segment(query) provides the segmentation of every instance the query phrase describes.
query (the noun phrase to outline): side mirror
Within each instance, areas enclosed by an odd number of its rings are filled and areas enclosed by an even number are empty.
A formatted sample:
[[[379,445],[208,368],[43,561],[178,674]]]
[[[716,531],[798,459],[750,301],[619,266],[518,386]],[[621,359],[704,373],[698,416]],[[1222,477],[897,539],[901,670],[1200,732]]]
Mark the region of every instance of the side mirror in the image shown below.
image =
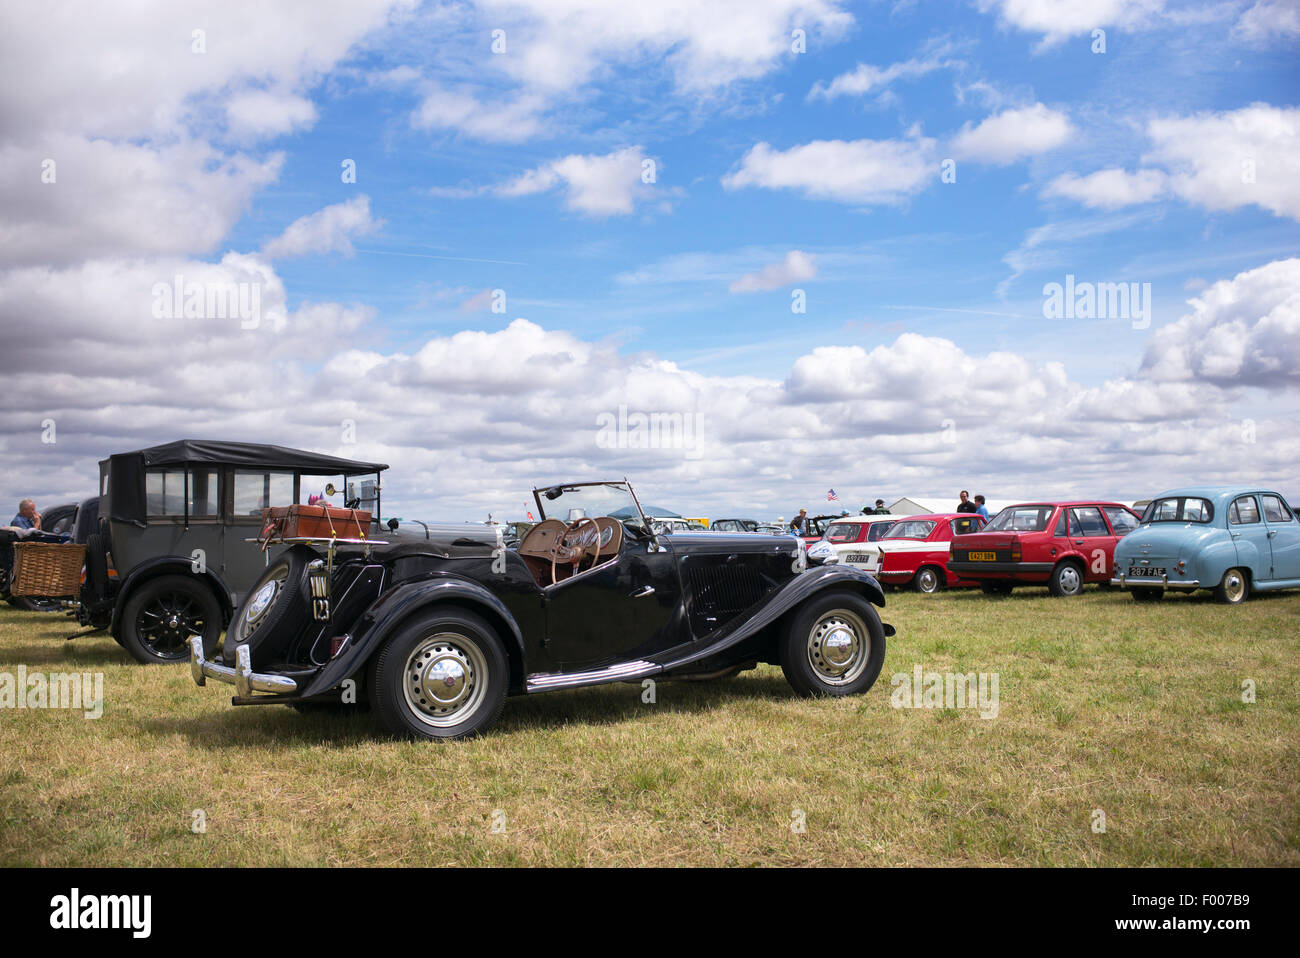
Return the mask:
[[[335,486],[331,482],[325,486],[325,493],[327,496],[331,496],[335,495],[337,491]]]

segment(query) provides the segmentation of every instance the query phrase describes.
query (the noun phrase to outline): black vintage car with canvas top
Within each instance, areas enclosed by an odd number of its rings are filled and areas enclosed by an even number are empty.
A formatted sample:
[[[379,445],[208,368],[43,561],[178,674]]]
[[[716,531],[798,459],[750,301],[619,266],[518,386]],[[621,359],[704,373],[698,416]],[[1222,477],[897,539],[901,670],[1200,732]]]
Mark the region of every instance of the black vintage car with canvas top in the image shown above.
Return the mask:
[[[113,456],[100,462],[99,503],[83,503],[77,517],[78,540],[86,543],[85,574],[81,584],[77,614],[81,623],[95,630],[106,629],[137,660],[146,663],[183,663],[188,659],[190,638],[198,638],[213,653],[234,608],[267,567],[268,557],[257,545],[264,509],[304,502],[331,478],[343,482],[344,496],[379,515],[379,475],[388,466],[271,445],[203,440],[183,440]],[[82,540],[83,513],[88,519],[94,514],[93,528]],[[348,481],[372,473],[373,480]]]
[[[196,637],[191,642],[191,669],[197,685],[213,679],[236,686],[235,705],[367,702],[383,723],[396,734],[437,739],[477,734],[496,721],[507,696],[649,678],[711,678],[731,675],[762,662],[779,663],[793,688],[803,695],[845,695],[866,692],[879,676],[891,627],[882,623],[875,607],[884,607],[883,591],[868,574],[846,567],[810,568],[794,537],[716,533],[655,534],[627,481],[565,484],[533,491],[541,519],[513,549],[483,526],[385,542],[334,543],[327,550],[294,541],[267,570],[235,613],[220,655],[212,655]]]

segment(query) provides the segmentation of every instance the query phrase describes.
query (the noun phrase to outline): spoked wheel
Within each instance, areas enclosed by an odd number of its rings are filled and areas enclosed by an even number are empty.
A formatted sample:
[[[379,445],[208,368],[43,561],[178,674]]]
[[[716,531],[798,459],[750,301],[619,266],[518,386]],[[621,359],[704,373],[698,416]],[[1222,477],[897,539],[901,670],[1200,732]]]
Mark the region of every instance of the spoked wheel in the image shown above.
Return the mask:
[[[197,635],[203,639],[205,653],[210,654],[215,649],[223,626],[221,610],[216,598],[203,582],[181,575],[171,575],[147,582],[136,591],[124,608],[120,627],[122,644],[132,656],[142,663],[178,663],[189,660],[189,639]]]
[[[449,608],[420,617],[398,632],[372,661],[369,685],[372,709],[389,729],[399,735],[441,739],[474,736],[492,724],[501,713],[508,685],[508,663],[503,646],[490,626],[480,617],[465,611]]]
[[[865,692],[874,684],[883,665],[885,650],[884,630],[874,609],[864,598],[848,593],[835,593],[808,602],[790,621],[780,646],[780,663],[789,683],[799,694],[840,696]]]

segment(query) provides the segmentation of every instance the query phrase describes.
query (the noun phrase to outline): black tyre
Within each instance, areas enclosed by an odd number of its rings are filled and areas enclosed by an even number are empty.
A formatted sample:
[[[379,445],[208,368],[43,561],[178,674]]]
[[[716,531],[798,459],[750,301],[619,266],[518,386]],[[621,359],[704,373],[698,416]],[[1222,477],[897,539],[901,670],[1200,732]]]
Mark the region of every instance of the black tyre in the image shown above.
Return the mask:
[[[993,582],[982,582],[980,587],[982,592],[987,595],[998,596],[1008,596],[1012,594],[1014,587],[1013,583],[1007,582],[995,581]]]
[[[1250,591],[1249,577],[1245,570],[1238,568],[1230,568],[1224,574],[1220,582],[1214,591],[1214,597],[1217,602],[1228,604],[1242,604],[1249,595]]]
[[[83,601],[95,602],[104,600],[108,595],[109,580],[107,568],[107,549],[104,537],[98,533],[88,536],[85,555],[86,575],[84,586]]]
[[[294,545],[281,554],[256,581],[233,614],[223,647],[226,662],[233,662],[237,645],[248,644],[255,668],[258,660],[258,648],[264,647],[287,619],[298,619],[310,594],[307,571],[311,563],[320,559],[319,554],[306,545]]]
[[[1082,593],[1084,584],[1084,574],[1082,568],[1077,562],[1060,562],[1053,570],[1048,585],[1050,594],[1057,597],[1065,597],[1076,596]]]
[[[798,694],[806,696],[840,696],[864,693],[872,687],[880,673],[885,658],[885,635],[876,610],[866,599],[857,594],[837,591],[808,600],[794,612],[780,641],[779,660],[788,682]]]
[[[206,583],[195,577],[178,574],[162,576],[148,581],[135,590],[124,606],[119,626],[121,644],[136,660],[146,664],[174,664],[188,661],[190,637],[202,636],[205,654],[211,654],[216,648],[224,625],[220,603]]]
[[[62,607],[61,600],[49,598],[32,596],[11,596],[8,601],[17,608],[28,611],[46,613],[59,611]]]
[[[446,606],[421,615],[399,629],[372,660],[366,682],[372,710],[389,730],[399,736],[432,739],[456,739],[480,734],[495,722],[502,710],[509,684],[508,660],[502,642],[488,623],[474,613]]]
[[[928,565],[920,568],[913,579],[912,585],[915,591],[930,594],[940,591],[944,584],[944,571],[936,566]]]
[[[1160,601],[1163,597],[1164,593],[1164,589],[1149,587],[1135,587],[1131,589],[1133,598],[1136,602],[1148,603]]]

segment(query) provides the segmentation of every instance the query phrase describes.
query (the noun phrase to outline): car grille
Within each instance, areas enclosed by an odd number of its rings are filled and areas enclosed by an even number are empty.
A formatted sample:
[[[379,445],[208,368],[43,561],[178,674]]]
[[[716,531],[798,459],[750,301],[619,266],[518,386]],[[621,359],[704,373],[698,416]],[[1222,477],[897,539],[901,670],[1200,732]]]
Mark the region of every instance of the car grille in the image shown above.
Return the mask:
[[[762,599],[767,590],[758,571],[749,565],[718,565],[691,568],[689,574],[692,603],[692,618],[697,626],[709,628],[717,627]]]

